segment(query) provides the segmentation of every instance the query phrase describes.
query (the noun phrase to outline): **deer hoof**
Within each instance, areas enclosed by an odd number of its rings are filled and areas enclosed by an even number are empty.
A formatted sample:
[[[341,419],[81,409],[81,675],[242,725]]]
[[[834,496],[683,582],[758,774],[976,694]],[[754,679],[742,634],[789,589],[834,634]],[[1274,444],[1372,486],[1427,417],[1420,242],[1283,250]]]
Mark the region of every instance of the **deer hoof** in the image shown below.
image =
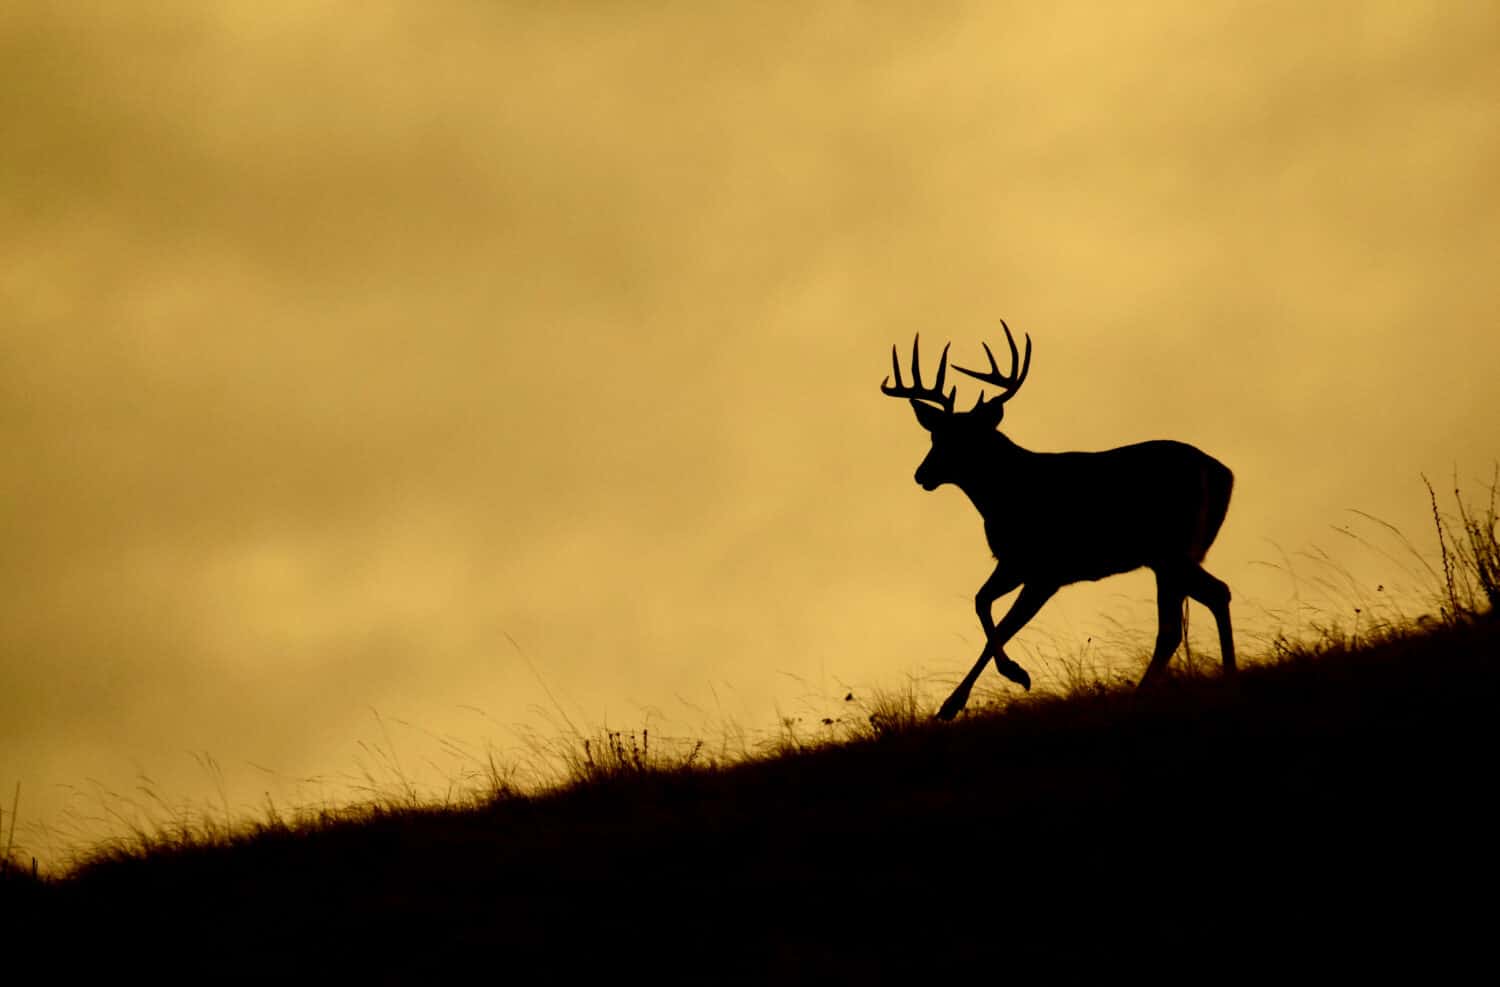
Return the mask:
[[[956,697],[950,697],[935,714],[935,718],[942,721],[952,721],[964,707],[964,701],[960,700]]]
[[[1006,660],[1003,664],[998,661],[996,662],[997,670],[1006,678],[1022,686],[1024,690],[1029,691],[1031,686],[1031,679],[1026,670],[1012,660]]]

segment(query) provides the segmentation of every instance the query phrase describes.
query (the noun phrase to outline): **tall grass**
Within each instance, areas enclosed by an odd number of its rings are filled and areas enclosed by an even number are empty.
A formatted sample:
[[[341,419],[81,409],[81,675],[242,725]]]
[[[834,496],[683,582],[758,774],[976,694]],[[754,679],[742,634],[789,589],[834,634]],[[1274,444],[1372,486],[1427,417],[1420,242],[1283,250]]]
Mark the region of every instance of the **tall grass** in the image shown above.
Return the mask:
[[[10,811],[8,836],[6,835],[5,824],[6,819],[3,807],[0,807],[0,837],[4,838],[3,850],[0,850],[0,880],[8,874],[19,870],[16,851],[15,834],[20,798],[20,782],[16,783]],[[36,872],[36,860],[32,857],[31,870],[33,877]]]
[[[1443,578],[1441,608],[1444,622],[1452,624],[1484,616],[1493,619],[1500,615],[1500,519],[1497,515],[1497,497],[1500,493],[1500,464],[1496,464],[1489,486],[1488,499],[1477,507],[1465,500],[1455,476],[1453,494],[1457,513],[1448,515],[1441,512],[1434,489],[1425,474],[1422,479],[1427,488],[1439,544]]]

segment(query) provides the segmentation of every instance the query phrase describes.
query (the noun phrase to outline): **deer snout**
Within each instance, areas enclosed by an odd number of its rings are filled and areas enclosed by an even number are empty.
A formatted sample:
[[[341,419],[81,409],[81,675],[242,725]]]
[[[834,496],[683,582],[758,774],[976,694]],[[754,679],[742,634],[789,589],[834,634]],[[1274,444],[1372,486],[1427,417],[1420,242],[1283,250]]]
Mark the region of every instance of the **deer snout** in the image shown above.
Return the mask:
[[[914,479],[916,483],[929,492],[935,490],[943,482],[939,475],[941,471],[937,468],[935,450],[930,450],[919,464],[914,474]]]

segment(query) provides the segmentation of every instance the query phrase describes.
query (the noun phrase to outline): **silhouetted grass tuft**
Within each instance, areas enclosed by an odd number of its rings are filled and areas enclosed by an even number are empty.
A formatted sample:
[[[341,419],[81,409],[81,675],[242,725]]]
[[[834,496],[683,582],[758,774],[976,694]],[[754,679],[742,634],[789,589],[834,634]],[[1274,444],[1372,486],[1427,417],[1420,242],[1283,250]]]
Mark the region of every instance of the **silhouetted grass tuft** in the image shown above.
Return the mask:
[[[678,741],[665,750],[660,739],[653,748],[649,729],[642,729],[638,734],[634,731],[605,730],[591,738],[581,738],[578,749],[569,751],[567,757],[570,781],[577,786],[655,773],[687,772],[710,769],[713,761],[704,754],[705,745],[702,740]]]
[[[854,731],[851,736],[857,740],[865,736],[880,739],[901,736],[925,725],[931,716],[932,702],[918,679],[909,676],[901,686],[894,688],[876,688],[871,691],[869,699],[859,704],[864,715],[864,723],[868,725],[868,735],[862,728]]]

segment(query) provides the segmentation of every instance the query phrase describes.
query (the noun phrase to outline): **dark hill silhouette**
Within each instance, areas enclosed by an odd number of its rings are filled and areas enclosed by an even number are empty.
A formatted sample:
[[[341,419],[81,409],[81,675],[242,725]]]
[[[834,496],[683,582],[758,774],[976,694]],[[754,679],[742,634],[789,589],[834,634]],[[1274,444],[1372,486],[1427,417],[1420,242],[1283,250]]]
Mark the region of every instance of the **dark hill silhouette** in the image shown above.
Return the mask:
[[[368,811],[325,826],[265,829],[224,846],[164,845],[144,854],[105,856],[63,880],[37,884],[13,874],[1,882],[12,949],[62,962],[190,972],[189,953],[233,979],[326,971],[384,981],[455,979],[471,966],[498,980],[572,982],[587,975],[701,982],[878,982],[969,970],[990,980],[1034,966],[1066,980],[1087,966],[1182,971],[1208,983],[1266,965],[1289,978],[1416,960],[1429,978],[1490,942],[1495,872],[1493,791],[1499,628],[1491,622],[1396,638],[1374,646],[1246,669],[1235,680],[1170,678],[1154,691],[1097,691],[1067,699],[1036,697],[952,724],[920,722],[876,738],[718,769],[626,772],[544,795],[502,797],[477,810]]]

